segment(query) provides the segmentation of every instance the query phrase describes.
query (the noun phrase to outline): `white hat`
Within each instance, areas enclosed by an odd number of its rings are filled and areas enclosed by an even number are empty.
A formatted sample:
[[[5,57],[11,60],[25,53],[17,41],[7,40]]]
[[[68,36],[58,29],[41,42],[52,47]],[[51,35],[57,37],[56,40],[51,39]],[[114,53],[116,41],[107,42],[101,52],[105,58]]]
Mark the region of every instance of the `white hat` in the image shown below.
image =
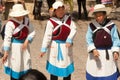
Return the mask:
[[[92,11],[89,12],[89,16],[92,17],[94,16],[92,15],[96,12],[100,12],[105,11],[108,16],[112,10],[110,7],[105,7],[105,5],[103,4],[96,4],[92,10]]]
[[[61,1],[57,1],[53,3],[52,8],[54,9],[58,9],[60,7],[64,6],[64,5]]]
[[[24,16],[30,13],[28,12],[30,11],[25,10],[22,4],[17,4],[13,5],[13,6],[9,14],[9,16],[14,17]]]

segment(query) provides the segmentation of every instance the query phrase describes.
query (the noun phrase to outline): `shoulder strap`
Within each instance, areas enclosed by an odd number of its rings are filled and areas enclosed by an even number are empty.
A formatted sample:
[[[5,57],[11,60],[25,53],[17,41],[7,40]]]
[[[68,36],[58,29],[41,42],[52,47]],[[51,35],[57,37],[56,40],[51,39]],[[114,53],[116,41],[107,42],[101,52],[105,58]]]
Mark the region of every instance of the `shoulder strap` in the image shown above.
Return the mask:
[[[16,28],[15,29],[13,33],[14,34],[16,34],[17,33],[25,27],[25,26],[28,27],[29,23],[29,19],[25,17],[25,20],[24,18],[23,23],[21,23],[15,20],[13,20],[19,24],[20,25]]]
[[[57,29],[63,25],[67,26],[68,27],[71,25],[66,23],[68,20],[69,18],[70,20],[70,16],[65,16],[65,18],[64,22],[58,21],[60,20],[56,21],[58,19],[54,17],[52,18],[50,18],[50,20],[54,26],[56,28],[54,28],[53,32],[57,30]],[[57,26],[55,26],[55,25],[56,25]]]
[[[93,34],[94,33],[100,29],[104,29],[106,32],[110,34],[110,29],[109,31],[108,26],[112,26],[114,23],[111,21],[110,21],[104,26],[102,26],[96,22],[96,20],[94,20],[93,22],[92,20],[92,25],[93,23],[94,27],[97,27],[93,30]]]

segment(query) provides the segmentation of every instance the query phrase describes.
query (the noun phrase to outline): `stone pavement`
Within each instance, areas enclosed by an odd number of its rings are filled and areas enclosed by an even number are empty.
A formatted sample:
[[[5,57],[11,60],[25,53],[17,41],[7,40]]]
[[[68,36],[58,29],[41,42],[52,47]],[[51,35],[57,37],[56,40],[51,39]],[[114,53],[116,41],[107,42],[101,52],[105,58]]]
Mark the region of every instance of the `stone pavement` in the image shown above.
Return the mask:
[[[77,20],[75,21],[77,28],[77,33],[74,40],[74,46],[73,44],[74,49],[73,54],[74,57],[75,71],[72,75],[72,80],[86,80],[85,77],[85,71],[87,56],[88,52],[87,54],[87,50],[86,47],[87,49],[85,38],[87,27],[87,26],[90,21],[81,20]],[[36,36],[33,42],[30,46],[31,50],[32,66],[32,68],[37,69],[42,72],[47,76],[48,80],[49,80],[49,72],[48,74],[45,68],[46,64],[46,59],[47,53],[43,58],[39,58],[40,49],[44,33],[46,22],[47,20],[40,21],[34,20],[33,19],[32,13],[31,12],[29,16],[33,24],[36,31]],[[0,80],[9,80],[9,76],[5,74],[4,75],[3,68],[3,64],[2,66],[0,61]],[[26,3],[27,8],[31,10],[33,6],[33,4],[28,4]],[[116,23],[120,31],[120,22],[116,20],[114,22]],[[2,45],[2,41],[0,36],[0,45]],[[3,21],[4,24],[7,21]],[[62,80],[62,78],[59,78],[59,80]],[[120,64],[120,61],[118,61],[119,62]],[[46,11],[45,13],[47,13]]]

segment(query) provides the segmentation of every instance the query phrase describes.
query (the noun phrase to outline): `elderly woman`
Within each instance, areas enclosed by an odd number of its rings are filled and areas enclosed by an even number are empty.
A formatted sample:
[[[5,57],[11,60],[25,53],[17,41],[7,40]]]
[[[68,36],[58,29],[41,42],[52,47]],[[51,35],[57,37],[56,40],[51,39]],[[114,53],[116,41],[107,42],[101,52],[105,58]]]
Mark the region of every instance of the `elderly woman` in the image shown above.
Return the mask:
[[[98,4],[96,5],[95,5],[94,9],[90,14],[94,16],[95,20],[92,21],[88,26],[88,30],[86,35],[86,39],[88,47],[88,53],[89,51],[86,67],[86,79],[89,80],[117,80],[118,76],[117,62],[119,55],[119,50],[120,42],[117,28],[114,22],[107,18],[107,15],[110,13],[111,9],[112,8],[104,7],[106,6],[102,4]]]
[[[13,17],[6,23],[5,30],[5,34],[3,46],[4,51],[4,55],[2,59],[2,61],[4,65],[5,73],[11,76],[11,80],[17,80],[31,68],[31,60],[30,56],[29,43],[31,42],[35,35],[35,32],[32,26],[32,25],[27,17],[24,17],[30,12],[26,10],[25,10],[22,4],[15,4],[12,8],[11,12],[9,14],[10,17]]]
[[[54,16],[50,18],[47,23],[45,34],[43,40],[40,56],[42,57],[47,51],[48,49],[48,53],[47,66],[46,68],[48,72],[49,72],[51,76],[50,80],[58,80],[58,77],[63,77],[63,80],[71,80],[71,74],[73,73],[74,69],[73,57],[72,55],[73,39],[75,35],[76,31],[76,27],[73,21],[72,21],[70,16],[69,15],[65,15],[65,8],[62,2],[58,1],[57,1],[52,5],[54,10],[53,15]]]

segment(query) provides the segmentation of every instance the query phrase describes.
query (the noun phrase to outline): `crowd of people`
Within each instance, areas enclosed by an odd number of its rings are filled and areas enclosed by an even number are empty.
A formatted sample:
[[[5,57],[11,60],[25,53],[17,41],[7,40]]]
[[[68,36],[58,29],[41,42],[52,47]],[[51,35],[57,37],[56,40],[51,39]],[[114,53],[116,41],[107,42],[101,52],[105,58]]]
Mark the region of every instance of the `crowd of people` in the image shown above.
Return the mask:
[[[89,11],[86,7],[87,1],[89,3],[91,8],[96,4],[105,4],[107,6],[113,6],[114,8],[114,6],[118,7],[120,3],[120,1],[118,0],[77,0],[78,12],[77,10],[78,14],[78,19],[81,19],[81,15],[85,16],[83,18],[86,20],[88,20],[88,13]],[[22,3],[24,6],[25,8],[25,4],[24,4],[26,0],[0,0],[0,5],[1,3],[3,7],[4,5],[4,19],[7,20],[8,18],[8,14],[10,10],[14,4],[15,3]],[[32,0],[32,1],[34,4],[33,11],[34,19],[37,20],[43,20],[44,18],[41,14],[41,10],[43,2],[43,0]],[[69,4],[70,8],[70,12],[72,13],[74,8],[74,5],[73,0],[64,0],[62,1],[66,4]],[[58,0],[46,0],[48,5],[48,12],[51,7],[52,9],[52,4],[56,1]],[[83,15],[82,12],[82,6],[83,8]]]
[[[78,9],[79,19],[81,19],[81,5],[83,6],[84,12],[84,17],[87,21],[89,13],[89,16],[94,18],[88,25],[88,29],[86,33],[86,42],[88,54],[88,58],[86,64],[86,80],[117,80],[120,74],[119,75],[118,67],[116,64],[119,57],[120,40],[120,36],[118,31],[117,26],[114,22],[107,17],[110,13],[113,10],[102,3],[100,0],[96,0],[96,3],[93,10],[88,13],[86,9],[86,0],[77,0],[79,8]],[[23,3],[19,2],[15,2],[17,3],[14,3],[10,12],[9,13],[10,18],[7,22],[4,27],[3,51],[2,62],[4,65],[4,72],[10,76],[10,80],[47,80],[47,78],[43,73],[38,70],[32,68],[31,65],[31,57],[29,45],[34,39],[36,32],[28,16],[29,12],[25,7]],[[40,57],[42,57],[47,53],[48,55],[46,63],[46,69],[50,75],[50,80],[58,80],[59,77],[61,77],[65,80],[71,80],[72,73],[74,72],[73,50],[74,44],[73,46],[74,38],[75,36],[77,31],[77,27],[72,19],[70,14],[66,14],[66,10],[65,5],[62,1],[48,0],[47,1],[47,2],[49,6],[48,10],[52,8],[52,13],[47,21],[45,30],[41,47],[40,53]],[[42,19],[41,12],[42,0],[35,0],[34,8],[33,12],[35,16],[34,19]],[[36,6],[37,8],[37,13],[36,10]]]

